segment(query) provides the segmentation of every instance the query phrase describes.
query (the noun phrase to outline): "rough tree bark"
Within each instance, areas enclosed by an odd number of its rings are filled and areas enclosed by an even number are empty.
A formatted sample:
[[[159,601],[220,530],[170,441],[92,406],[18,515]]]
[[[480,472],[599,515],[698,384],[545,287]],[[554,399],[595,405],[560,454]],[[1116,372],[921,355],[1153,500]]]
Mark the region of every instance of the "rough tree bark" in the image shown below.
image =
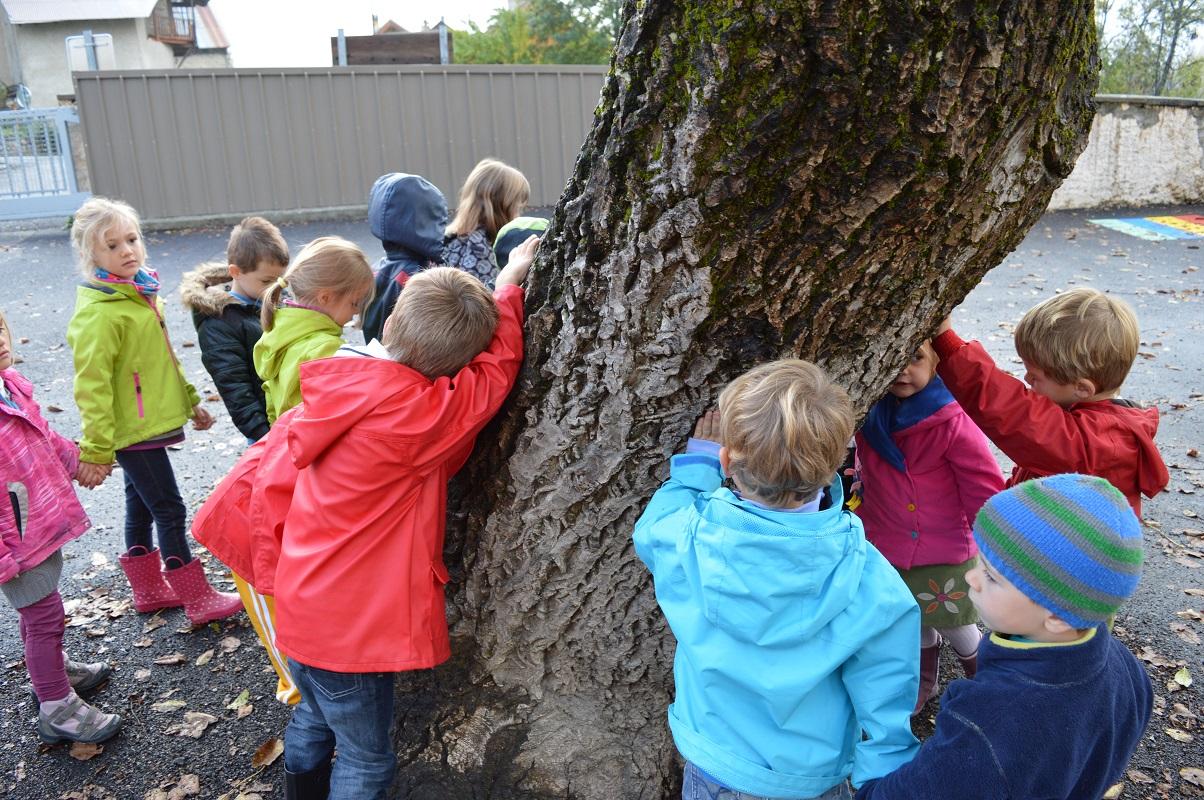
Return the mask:
[[[656,608],[650,580],[630,545],[632,525],[697,416],[730,378],[760,360],[795,354],[826,366],[865,409],[933,325],[1024,237],[1085,144],[1095,86],[1094,25],[1090,0],[977,2],[630,0],[596,118],[543,244],[528,296],[527,359],[517,392],[454,490],[447,550],[455,660],[427,675],[408,678],[400,693],[398,794],[403,797],[662,798],[675,792],[680,777],[664,714],[671,695],[673,642]]]

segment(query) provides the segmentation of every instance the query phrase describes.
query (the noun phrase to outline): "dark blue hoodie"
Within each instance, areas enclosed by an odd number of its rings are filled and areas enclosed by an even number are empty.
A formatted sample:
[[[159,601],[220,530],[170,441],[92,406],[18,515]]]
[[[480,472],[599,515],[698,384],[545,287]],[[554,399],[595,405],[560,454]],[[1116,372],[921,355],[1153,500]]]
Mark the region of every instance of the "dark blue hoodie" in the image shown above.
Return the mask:
[[[363,330],[366,342],[380,338],[384,322],[394,308],[402,287],[408,278],[441,259],[444,233],[448,220],[447,204],[440,190],[422,176],[391,172],[378,178],[370,191],[368,216],[372,234],[381,240],[385,253],[375,268],[375,296],[364,315]]]

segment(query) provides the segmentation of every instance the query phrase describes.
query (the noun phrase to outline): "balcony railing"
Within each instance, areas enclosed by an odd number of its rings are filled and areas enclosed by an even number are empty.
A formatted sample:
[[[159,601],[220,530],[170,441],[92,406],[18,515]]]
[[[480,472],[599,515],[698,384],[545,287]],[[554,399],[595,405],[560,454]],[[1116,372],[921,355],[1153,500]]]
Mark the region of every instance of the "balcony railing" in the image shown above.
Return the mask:
[[[148,34],[152,38],[170,45],[194,45],[196,40],[194,9],[190,6],[172,6],[165,2],[161,2],[155,7],[150,18]]]

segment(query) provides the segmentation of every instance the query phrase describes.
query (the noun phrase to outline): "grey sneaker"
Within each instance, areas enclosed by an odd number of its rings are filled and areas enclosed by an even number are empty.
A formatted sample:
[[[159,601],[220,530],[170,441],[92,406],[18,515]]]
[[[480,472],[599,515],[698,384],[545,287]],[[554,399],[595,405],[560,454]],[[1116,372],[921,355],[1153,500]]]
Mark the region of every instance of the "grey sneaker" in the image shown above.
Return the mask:
[[[64,651],[64,665],[71,688],[78,693],[88,692],[100,686],[110,677],[113,671],[112,667],[106,662],[85,663],[72,661]]]
[[[65,700],[44,704],[55,707],[49,711],[39,710],[38,725],[38,733],[41,740],[49,745],[65,741],[92,743],[102,742],[116,734],[121,726],[121,717],[115,714],[107,714],[86,703],[72,692]]]

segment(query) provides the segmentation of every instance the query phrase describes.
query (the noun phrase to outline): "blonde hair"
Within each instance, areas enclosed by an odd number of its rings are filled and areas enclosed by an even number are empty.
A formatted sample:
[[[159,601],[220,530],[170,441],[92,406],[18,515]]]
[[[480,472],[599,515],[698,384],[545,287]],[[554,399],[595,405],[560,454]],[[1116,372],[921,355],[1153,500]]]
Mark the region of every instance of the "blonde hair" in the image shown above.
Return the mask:
[[[455,216],[445,230],[446,235],[463,236],[483,227],[491,244],[501,227],[519,216],[530,196],[530,184],[520,171],[497,160],[486,158],[479,162],[470,173],[461,189]]]
[[[1113,391],[1122,385],[1137,355],[1140,337],[1136,315],[1128,304],[1093,288],[1079,287],[1049,298],[1028,311],[1013,332],[1015,347],[1021,358],[1047,373],[1050,379],[1062,384],[1070,384],[1080,379],[1091,380],[1097,392]]]
[[[231,232],[227,247],[227,263],[236,266],[243,272],[254,272],[263,261],[286,266],[289,261],[288,246],[279,229],[269,221],[259,216],[250,216],[243,219]]]
[[[434,267],[418,273],[407,282],[386,325],[382,342],[393,358],[433,380],[440,376],[453,376],[488,346],[496,331],[499,315],[496,302],[481,281],[460,269],[448,267]]]
[[[854,430],[853,408],[847,393],[813,363],[797,359],[786,359],[759,365],[735,379],[722,392],[719,399],[721,438],[729,456],[728,472],[742,490],[775,507],[784,507],[812,500],[821,489],[831,483],[846,454],[846,448]]]
[[[262,298],[261,323],[265,332],[272,329],[276,312],[282,302],[282,296],[285,286],[298,301],[313,304],[321,291],[331,291],[341,298],[363,292],[367,294],[360,309],[370,301],[374,284],[374,276],[365,256],[358,246],[344,238],[331,236],[317,238],[304,246],[281,278],[265,292]]]
[[[94,278],[96,266],[95,254],[105,234],[121,221],[127,222],[133,227],[138,236],[144,266],[147,255],[137,212],[129,205],[121,201],[95,196],[84,203],[73,217],[70,234],[72,246],[77,258],[78,269],[85,278]]]

